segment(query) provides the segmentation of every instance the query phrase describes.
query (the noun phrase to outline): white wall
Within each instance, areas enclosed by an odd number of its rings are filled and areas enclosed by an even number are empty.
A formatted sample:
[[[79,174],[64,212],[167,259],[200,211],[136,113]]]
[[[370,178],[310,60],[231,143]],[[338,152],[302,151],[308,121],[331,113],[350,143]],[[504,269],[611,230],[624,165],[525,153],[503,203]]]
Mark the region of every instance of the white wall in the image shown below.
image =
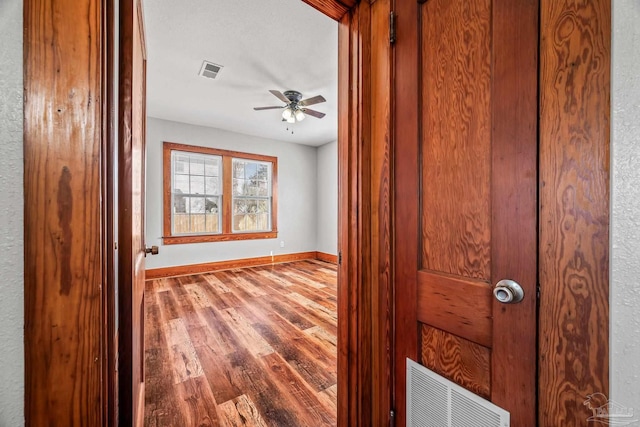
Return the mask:
[[[611,299],[610,374],[611,384],[610,399],[635,410],[635,415],[640,416],[640,23],[640,2],[636,0],[616,0],[612,2],[613,12],[612,59],[612,204],[611,239],[612,243],[611,260]]]
[[[23,65],[22,46],[23,0],[0,0],[0,148],[2,152],[0,156],[0,412],[0,426],[24,426],[24,369],[23,328],[24,320],[23,303],[24,271],[23,264],[23,111],[22,81]]]
[[[331,142],[317,148],[317,201],[318,211],[317,234],[317,250],[328,254],[337,255],[338,223],[338,159],[337,142]]]
[[[147,257],[147,269],[265,256],[273,250],[273,255],[311,251],[316,251],[316,148],[302,145],[264,139],[217,129],[149,118],[147,122],[147,136],[146,235],[147,245],[161,246],[159,255]],[[218,148],[278,157],[278,239],[269,239],[204,243],[162,246],[162,149],[163,141]],[[285,248],[280,247],[280,241],[285,241]]]

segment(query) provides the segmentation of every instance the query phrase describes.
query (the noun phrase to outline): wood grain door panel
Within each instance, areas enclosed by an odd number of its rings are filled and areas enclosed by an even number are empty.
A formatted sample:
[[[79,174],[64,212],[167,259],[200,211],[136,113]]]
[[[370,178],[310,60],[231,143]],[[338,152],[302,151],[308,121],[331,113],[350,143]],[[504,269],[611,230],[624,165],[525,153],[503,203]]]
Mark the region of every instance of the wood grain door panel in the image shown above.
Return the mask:
[[[465,279],[455,276],[419,271],[417,275],[417,321],[429,325],[484,346],[490,347],[492,342],[492,320],[493,298],[491,285],[481,281]]]
[[[398,0],[398,37],[396,56],[396,101],[395,202],[396,260],[396,295],[395,403],[400,425],[406,422],[404,363],[407,356],[511,412],[512,426],[535,426],[537,235],[537,74],[538,5],[536,1],[483,0],[471,2],[460,0],[430,0],[423,2]],[[525,301],[507,306],[496,301],[491,293],[495,283],[504,278],[518,281],[525,289]]]

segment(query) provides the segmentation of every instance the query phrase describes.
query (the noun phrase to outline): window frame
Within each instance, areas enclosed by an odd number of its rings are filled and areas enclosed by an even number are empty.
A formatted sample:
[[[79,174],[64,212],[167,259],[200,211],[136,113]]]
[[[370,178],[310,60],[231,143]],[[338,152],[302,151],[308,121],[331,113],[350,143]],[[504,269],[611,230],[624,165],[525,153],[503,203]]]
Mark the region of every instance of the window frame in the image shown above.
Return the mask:
[[[165,245],[225,241],[266,239],[277,238],[277,157],[206,147],[176,143],[165,141],[163,145],[163,241]],[[171,157],[172,151],[190,152],[200,154],[222,156],[222,202],[221,215],[222,225],[220,233],[212,234],[200,234],[172,235],[172,178],[171,174],[172,164]],[[243,232],[233,231],[232,223],[233,219],[232,204],[233,195],[232,190],[232,181],[233,177],[232,162],[234,158],[244,160],[266,162],[271,163],[271,231]]]

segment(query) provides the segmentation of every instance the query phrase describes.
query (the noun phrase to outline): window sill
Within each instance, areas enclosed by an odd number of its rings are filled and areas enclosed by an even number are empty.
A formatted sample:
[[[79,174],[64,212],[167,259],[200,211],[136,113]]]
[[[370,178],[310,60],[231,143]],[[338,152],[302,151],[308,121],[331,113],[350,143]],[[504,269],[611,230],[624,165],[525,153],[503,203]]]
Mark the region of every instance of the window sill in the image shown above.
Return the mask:
[[[277,238],[277,231],[270,231],[268,232],[244,233],[223,234],[207,235],[172,236],[163,237],[163,241],[165,245],[182,244],[197,243],[226,241],[247,240],[253,240]]]

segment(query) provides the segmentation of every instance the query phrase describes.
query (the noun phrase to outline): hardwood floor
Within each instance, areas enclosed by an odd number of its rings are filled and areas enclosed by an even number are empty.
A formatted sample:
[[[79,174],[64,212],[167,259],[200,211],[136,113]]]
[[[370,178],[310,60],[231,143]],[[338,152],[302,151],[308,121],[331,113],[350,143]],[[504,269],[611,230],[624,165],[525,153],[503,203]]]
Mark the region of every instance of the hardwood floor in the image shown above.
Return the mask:
[[[145,426],[155,427],[222,426],[336,426],[336,380],[337,306],[336,265],[310,260],[296,262],[147,281],[145,295],[146,318],[145,323]]]

